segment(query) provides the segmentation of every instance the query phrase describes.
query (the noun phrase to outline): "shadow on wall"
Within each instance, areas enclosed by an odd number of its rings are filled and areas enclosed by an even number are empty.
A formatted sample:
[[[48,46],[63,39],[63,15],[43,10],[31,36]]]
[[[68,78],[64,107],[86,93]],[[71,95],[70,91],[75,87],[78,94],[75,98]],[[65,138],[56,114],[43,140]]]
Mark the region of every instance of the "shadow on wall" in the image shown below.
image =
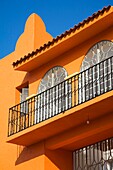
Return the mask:
[[[53,150],[49,150],[44,148],[44,144],[43,142],[41,143],[42,142],[35,144],[28,147],[21,146],[17,146],[17,159],[15,163],[15,165],[18,165],[25,162],[35,158],[37,157],[37,158],[42,155],[45,155],[45,165],[46,167],[50,167],[52,170],[55,166],[56,167],[61,170],[71,170],[73,165],[72,158],[73,157],[72,154],[73,154],[72,151],[68,151],[63,149]]]
[[[18,145],[17,148],[17,159],[15,163],[15,165],[17,165],[32,159],[39,156],[44,154],[44,145],[42,143],[38,143],[27,147],[21,146]]]

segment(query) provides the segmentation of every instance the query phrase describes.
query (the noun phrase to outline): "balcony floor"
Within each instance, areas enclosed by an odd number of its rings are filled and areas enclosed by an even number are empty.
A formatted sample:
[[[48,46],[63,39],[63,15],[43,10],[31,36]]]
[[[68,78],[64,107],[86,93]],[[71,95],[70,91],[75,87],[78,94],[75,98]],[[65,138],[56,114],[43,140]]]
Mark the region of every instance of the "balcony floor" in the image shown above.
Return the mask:
[[[42,140],[45,140],[46,142],[46,146],[51,149],[56,149],[60,147],[68,148],[66,149],[71,149],[76,146],[72,146],[74,147],[68,146],[71,144],[77,141],[77,139],[74,140],[76,141],[70,141],[71,137],[70,138],[68,134],[66,137],[66,139],[60,138],[58,140],[54,140],[54,138],[58,138],[59,134],[62,134],[62,136],[69,130],[73,131],[73,129],[77,129],[78,127],[82,127],[86,122],[89,118],[91,122],[92,121],[113,112],[113,90],[111,91],[106,93],[91,100],[72,108],[71,109],[59,114],[59,115],[53,117],[38,124],[34,125],[33,126],[23,130],[7,138],[7,142],[20,145],[28,146],[38,142]],[[112,127],[111,127],[111,123],[109,128],[112,128],[113,128],[113,123],[112,118]],[[86,134],[83,138],[87,138]],[[89,128],[86,130],[89,131]],[[64,142],[64,143],[62,142],[63,140]]]

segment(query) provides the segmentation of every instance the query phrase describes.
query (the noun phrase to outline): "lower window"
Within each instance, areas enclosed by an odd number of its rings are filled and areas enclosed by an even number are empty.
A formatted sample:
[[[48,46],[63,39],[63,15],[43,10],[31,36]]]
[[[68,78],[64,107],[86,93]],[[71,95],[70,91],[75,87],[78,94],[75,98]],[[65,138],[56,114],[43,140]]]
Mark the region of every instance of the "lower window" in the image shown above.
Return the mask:
[[[113,138],[109,139],[108,139],[97,143],[80,149],[73,152],[73,170],[113,170]]]

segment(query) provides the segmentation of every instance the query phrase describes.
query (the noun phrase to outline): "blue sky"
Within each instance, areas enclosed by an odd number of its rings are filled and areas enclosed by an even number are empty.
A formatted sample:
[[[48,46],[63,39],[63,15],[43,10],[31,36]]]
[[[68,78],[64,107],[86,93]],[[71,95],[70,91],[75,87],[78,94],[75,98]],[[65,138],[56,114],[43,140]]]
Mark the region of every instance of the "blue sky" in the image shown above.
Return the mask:
[[[46,28],[49,33],[54,37],[55,37],[60,34],[69,29],[83,20],[90,16],[95,12],[96,12],[104,7],[104,6],[113,5],[113,0],[77,0],[79,1],[73,0],[10,0],[1,0],[0,3],[0,58],[2,58],[10,53],[14,51],[16,43],[17,40],[23,31],[26,20],[31,13],[37,13],[43,20],[46,25]]]

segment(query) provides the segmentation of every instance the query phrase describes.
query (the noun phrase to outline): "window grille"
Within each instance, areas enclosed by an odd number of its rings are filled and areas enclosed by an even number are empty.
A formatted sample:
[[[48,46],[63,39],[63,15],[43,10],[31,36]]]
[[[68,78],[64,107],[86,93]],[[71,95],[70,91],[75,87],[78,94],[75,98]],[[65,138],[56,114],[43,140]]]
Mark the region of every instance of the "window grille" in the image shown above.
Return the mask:
[[[73,170],[113,170],[113,138],[109,139],[108,139],[94,144],[80,149],[73,152]]]

